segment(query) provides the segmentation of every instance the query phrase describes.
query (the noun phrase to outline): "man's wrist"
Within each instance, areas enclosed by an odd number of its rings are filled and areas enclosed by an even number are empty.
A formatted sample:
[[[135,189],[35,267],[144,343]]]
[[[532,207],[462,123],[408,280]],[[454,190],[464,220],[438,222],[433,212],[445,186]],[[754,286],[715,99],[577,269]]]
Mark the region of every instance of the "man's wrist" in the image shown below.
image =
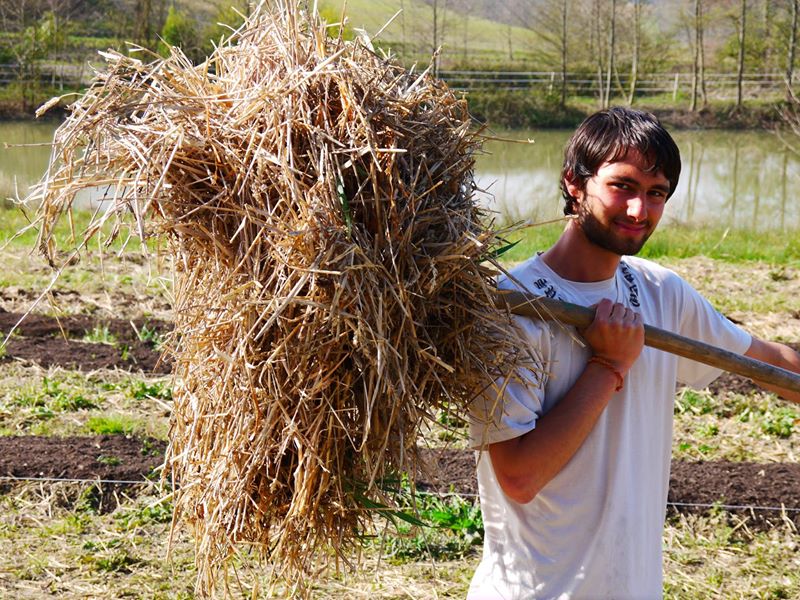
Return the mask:
[[[615,364],[601,356],[597,355],[593,355],[588,362],[590,364],[595,364],[599,365],[612,373],[615,377],[616,382],[615,387],[615,391],[618,392],[623,389],[625,380],[623,374]]]

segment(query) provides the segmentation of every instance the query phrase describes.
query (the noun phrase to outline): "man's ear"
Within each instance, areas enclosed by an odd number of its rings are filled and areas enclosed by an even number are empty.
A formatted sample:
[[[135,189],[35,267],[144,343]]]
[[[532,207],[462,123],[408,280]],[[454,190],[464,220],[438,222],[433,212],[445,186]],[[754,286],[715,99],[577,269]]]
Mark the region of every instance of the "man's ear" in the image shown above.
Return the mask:
[[[571,173],[567,173],[564,178],[564,182],[565,188],[569,195],[577,201],[582,200],[583,194],[583,190],[581,186],[576,183]]]

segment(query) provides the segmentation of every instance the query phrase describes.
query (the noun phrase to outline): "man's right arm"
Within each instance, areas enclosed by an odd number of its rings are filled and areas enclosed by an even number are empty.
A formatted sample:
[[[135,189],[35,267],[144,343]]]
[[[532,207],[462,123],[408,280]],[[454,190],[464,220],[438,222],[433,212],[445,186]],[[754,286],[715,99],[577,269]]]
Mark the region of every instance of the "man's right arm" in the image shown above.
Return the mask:
[[[567,393],[550,411],[539,418],[534,429],[519,437],[489,445],[489,452],[497,481],[507,496],[519,503],[529,503],[546,484],[562,470],[590,434],[618,385],[618,378],[614,370],[624,377],[641,352],[644,341],[644,330],[640,314],[605,299],[597,306],[595,320],[582,334],[594,355],[606,363],[590,362]]]

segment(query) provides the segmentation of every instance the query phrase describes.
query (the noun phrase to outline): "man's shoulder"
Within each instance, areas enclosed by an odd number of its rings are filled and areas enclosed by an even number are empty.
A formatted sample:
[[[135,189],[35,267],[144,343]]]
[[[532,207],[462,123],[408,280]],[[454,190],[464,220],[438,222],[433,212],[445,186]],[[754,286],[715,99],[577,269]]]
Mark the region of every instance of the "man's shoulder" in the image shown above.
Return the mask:
[[[545,269],[542,268],[542,263],[537,253],[526,260],[514,266],[498,278],[498,287],[502,289],[526,289],[534,281],[545,273]]]
[[[670,269],[651,260],[646,259],[634,256],[625,256],[622,261],[623,265],[650,280],[660,283],[674,283],[685,282],[677,273]]]

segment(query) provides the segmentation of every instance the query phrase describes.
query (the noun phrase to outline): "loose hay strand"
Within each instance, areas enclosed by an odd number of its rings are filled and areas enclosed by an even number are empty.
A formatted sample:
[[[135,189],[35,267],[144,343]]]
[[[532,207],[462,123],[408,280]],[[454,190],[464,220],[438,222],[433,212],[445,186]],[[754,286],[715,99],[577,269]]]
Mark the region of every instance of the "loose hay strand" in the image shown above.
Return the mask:
[[[364,45],[327,36],[325,24],[285,3],[270,11],[260,8],[201,65],[193,66],[179,50],[150,63],[112,52],[103,53],[108,63],[56,133],[53,168],[37,190],[40,249],[54,265],[59,257],[52,230],[79,190],[112,180],[117,185],[107,211],[97,214],[84,235],[84,244],[108,221],[117,235],[127,227],[137,236],[166,235],[174,258],[175,336],[171,344],[176,382],[166,471],[176,482],[175,517],[190,524],[195,534],[199,595],[212,595],[243,544],[270,561],[275,575],[295,583],[299,594],[308,589],[308,578],[348,552],[370,526],[375,505],[394,506],[382,482],[418,468],[417,442],[422,422],[445,410],[463,418],[475,393],[522,364],[521,344],[509,316],[493,308],[494,251],[502,242],[475,201],[472,175],[479,139],[471,130],[466,104],[426,70],[418,75],[377,56]]]

